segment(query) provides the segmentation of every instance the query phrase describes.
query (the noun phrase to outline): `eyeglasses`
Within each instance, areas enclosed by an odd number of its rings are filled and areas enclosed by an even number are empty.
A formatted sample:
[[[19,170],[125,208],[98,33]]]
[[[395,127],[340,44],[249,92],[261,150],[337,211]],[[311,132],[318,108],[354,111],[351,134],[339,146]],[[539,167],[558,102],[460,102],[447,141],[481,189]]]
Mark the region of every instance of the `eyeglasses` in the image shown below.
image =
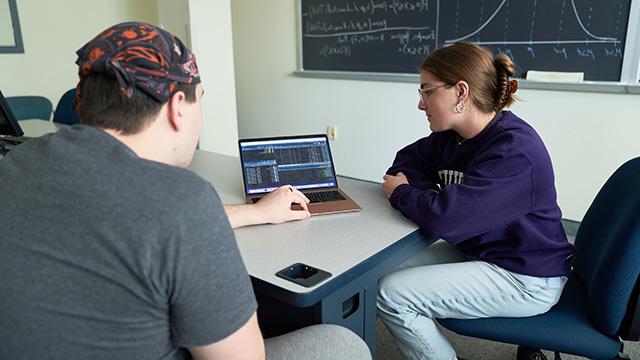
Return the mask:
[[[442,85],[434,86],[426,88],[419,88],[418,91],[419,101],[425,102],[428,97],[432,94],[435,89],[442,87],[450,87],[452,86],[448,84],[444,84]]]

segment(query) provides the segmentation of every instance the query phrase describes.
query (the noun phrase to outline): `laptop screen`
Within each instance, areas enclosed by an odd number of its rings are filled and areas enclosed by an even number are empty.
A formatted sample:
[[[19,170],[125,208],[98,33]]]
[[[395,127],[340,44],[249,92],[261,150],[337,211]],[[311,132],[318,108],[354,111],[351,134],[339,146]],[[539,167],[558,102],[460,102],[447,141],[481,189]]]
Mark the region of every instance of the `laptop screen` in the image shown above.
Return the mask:
[[[301,190],[308,189],[336,187],[337,183],[336,177],[328,142],[325,135],[308,135],[310,136],[287,137],[239,140],[240,154],[246,195],[266,193],[271,191],[282,185],[290,184]]]
[[[1,91],[0,92],[0,136],[8,135],[13,136],[22,136],[23,132],[15,118],[14,114],[9,107]]]

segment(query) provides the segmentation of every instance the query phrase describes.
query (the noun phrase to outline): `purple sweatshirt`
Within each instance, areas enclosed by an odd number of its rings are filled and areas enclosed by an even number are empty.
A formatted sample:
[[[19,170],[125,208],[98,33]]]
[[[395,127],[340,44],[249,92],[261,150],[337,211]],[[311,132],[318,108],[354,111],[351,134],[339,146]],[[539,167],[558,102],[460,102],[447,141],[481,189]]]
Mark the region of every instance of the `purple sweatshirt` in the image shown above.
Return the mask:
[[[575,248],[568,242],[561,224],[561,212],[557,203],[551,159],[540,137],[532,127],[509,111],[499,112],[480,134],[459,144],[456,133],[452,130],[434,133],[398,151],[392,167],[386,173],[394,175],[403,171],[410,183],[397,186],[390,198],[391,204],[427,232],[456,245],[462,253],[497,265],[507,270],[522,274],[541,277],[565,276],[569,270],[569,257]]]

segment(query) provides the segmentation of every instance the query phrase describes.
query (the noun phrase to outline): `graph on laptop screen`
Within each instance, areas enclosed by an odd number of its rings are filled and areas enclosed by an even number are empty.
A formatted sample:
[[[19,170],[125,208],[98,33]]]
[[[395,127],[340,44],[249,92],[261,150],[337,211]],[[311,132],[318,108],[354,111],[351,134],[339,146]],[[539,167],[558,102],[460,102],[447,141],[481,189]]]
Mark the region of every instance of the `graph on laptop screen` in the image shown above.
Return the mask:
[[[269,192],[282,185],[290,184],[301,190],[306,189],[336,187],[336,178],[330,152],[326,138],[321,136],[304,138],[248,141],[240,143],[242,164],[244,175],[245,187],[247,194],[257,194]]]

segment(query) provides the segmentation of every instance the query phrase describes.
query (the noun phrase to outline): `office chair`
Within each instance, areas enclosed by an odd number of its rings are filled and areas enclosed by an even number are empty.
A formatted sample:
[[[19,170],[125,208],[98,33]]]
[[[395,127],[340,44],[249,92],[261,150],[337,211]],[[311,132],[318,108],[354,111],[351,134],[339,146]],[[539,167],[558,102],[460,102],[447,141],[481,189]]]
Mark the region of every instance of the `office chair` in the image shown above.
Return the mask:
[[[600,190],[584,217],[576,235],[575,244],[576,250],[572,260],[572,268],[559,302],[546,313],[537,316],[522,318],[494,318],[463,320],[459,319],[438,319],[440,324],[458,334],[520,345],[518,352],[519,359],[524,358],[523,354],[537,348],[554,351],[556,359],[560,359],[559,353],[568,353],[599,360],[629,359],[624,353],[621,339],[635,341],[640,340],[640,302],[639,298],[640,244],[640,156],[627,162],[617,169]]]
[[[70,125],[75,124],[80,122],[79,117],[77,113],[74,108],[74,103],[76,96],[76,90],[77,89],[73,88],[64,93],[60,99],[56,107],[53,118],[53,122],[65,124]]]
[[[6,97],[7,102],[17,120],[40,119],[50,121],[52,110],[52,104],[50,100],[45,97],[39,96],[15,96],[11,97]]]

